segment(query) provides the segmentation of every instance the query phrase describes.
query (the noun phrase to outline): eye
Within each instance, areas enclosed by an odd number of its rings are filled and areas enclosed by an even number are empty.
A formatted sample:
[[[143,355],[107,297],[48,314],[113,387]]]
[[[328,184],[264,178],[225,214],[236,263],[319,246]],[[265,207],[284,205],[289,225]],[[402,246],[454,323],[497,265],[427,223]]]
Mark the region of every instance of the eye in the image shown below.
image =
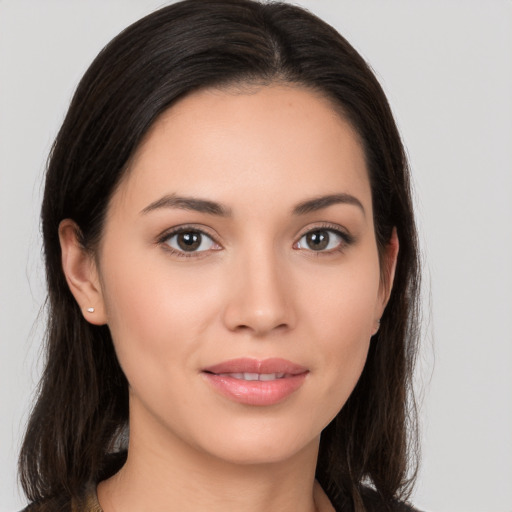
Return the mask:
[[[342,248],[345,245],[349,243],[348,236],[334,229],[329,229],[323,228],[309,231],[301,237],[294,248],[311,250],[317,252],[327,252]]]
[[[195,253],[220,249],[220,247],[212,238],[202,231],[191,229],[183,229],[176,232],[171,233],[164,238],[163,242],[171,248],[175,252],[182,255],[186,255],[183,253]]]

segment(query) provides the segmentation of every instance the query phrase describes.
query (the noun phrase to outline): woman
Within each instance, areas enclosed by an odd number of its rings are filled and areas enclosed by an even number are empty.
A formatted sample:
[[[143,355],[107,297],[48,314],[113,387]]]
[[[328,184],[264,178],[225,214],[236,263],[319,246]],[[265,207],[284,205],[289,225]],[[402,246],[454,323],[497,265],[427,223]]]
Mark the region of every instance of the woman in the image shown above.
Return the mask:
[[[20,456],[21,481],[34,510],[277,510],[281,511],[410,510],[404,503],[414,478],[414,406],[410,386],[415,352],[418,285],[418,259],[406,157],[387,102],[372,72],[351,46],[327,24],[295,6],[239,0],[186,0],[155,12],[126,29],[101,52],[80,83],[49,160],[42,214],[49,297],[47,364]]]

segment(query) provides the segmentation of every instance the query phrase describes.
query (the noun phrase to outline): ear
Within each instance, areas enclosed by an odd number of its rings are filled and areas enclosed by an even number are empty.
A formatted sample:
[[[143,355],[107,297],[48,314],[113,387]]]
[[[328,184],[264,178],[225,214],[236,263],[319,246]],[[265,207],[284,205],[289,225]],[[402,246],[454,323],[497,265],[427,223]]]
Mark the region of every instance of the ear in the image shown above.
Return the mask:
[[[96,263],[92,254],[83,247],[79,240],[80,229],[75,222],[70,219],[64,219],[59,226],[59,235],[62,257],[62,267],[70,290],[81,309],[85,319],[95,325],[105,325],[107,321],[102,291]]]
[[[384,253],[381,259],[381,274],[379,292],[379,297],[376,310],[376,315],[373,335],[378,331],[381,317],[389,300],[394,280],[399,248],[399,242],[397,234],[396,227],[394,227],[389,241],[384,249]]]

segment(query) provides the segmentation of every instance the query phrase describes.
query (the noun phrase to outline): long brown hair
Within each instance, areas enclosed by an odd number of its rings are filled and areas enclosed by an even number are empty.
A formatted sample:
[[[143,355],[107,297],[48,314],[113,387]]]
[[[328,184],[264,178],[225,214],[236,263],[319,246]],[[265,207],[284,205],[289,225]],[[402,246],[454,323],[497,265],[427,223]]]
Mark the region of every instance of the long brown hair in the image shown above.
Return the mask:
[[[414,479],[417,448],[415,405],[411,382],[418,336],[419,261],[407,163],[400,137],[385,95],[369,67],[351,45],[330,26],[301,8],[281,3],[261,3],[250,0],[185,0],[154,12],[120,33],[96,58],[80,82],[49,158],[42,210],[42,223],[48,292],[47,307],[46,364],[20,455],[20,480],[29,501],[53,500],[56,504],[77,496],[85,484],[107,478],[123,464],[123,434],[128,421],[128,384],[116,358],[108,326],[97,327],[86,322],[67,285],[62,271],[58,229],[60,221],[69,217],[79,225],[82,246],[93,251],[101,236],[108,203],[125,170],[128,161],[157,117],[181,97],[201,88],[238,84],[286,82],[312,88],[328,97],[355,129],[362,140],[371,185],[376,239],[381,254],[396,226],[400,247],[394,285],[378,334],[372,340],[365,368],[347,403],[322,434],[316,476],[331,496],[340,495],[358,510],[364,510],[363,490],[371,485],[384,501],[407,496]]]

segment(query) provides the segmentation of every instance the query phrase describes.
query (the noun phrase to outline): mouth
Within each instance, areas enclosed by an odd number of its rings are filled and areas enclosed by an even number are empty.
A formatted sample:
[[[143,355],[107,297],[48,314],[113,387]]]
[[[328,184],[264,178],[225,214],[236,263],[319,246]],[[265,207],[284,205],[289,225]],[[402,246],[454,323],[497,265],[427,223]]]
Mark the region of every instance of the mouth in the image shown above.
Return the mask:
[[[243,358],[223,362],[203,369],[201,373],[211,387],[225,397],[236,402],[248,405],[266,406],[281,403],[301,388],[309,372],[307,368],[283,359],[276,358],[261,360]]]
[[[229,377],[235,379],[249,381],[270,381],[289,377],[293,376],[291,374],[279,373],[253,373],[245,372],[243,373],[226,373],[214,374],[223,377]]]

